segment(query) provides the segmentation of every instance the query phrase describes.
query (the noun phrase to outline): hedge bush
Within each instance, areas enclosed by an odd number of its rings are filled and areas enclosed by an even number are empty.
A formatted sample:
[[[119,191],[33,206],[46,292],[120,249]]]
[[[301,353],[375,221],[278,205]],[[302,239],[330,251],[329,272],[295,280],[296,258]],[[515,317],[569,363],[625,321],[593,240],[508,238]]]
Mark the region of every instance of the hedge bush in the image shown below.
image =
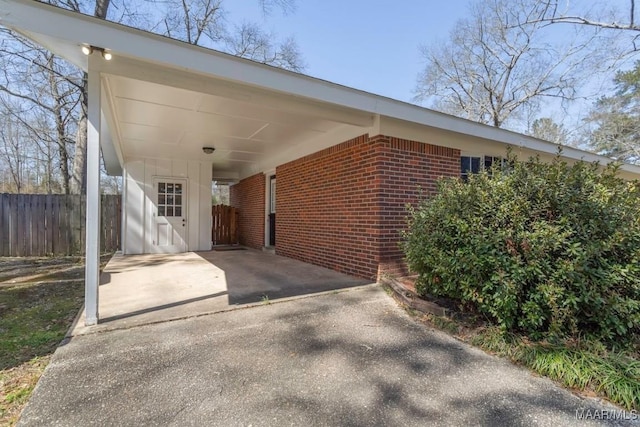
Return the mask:
[[[470,177],[467,182],[457,179],[440,180],[438,194],[409,208],[408,229],[404,235],[403,246],[410,269],[419,275],[417,289],[419,293],[450,297],[472,305],[505,330],[523,332],[535,339],[544,339],[586,336],[612,344],[628,344],[640,331],[640,187],[637,182],[629,183],[617,177],[618,166],[599,167],[595,164],[581,162],[569,165],[557,155],[553,162],[545,163],[536,157],[522,162],[510,156],[508,172],[495,169]]]

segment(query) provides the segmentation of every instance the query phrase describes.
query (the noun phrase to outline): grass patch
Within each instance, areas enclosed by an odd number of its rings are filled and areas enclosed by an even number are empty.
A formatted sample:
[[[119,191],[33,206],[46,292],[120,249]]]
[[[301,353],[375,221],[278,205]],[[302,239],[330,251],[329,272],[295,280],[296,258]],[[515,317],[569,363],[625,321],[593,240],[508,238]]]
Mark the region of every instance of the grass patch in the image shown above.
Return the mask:
[[[68,283],[54,283],[26,284],[0,288],[0,425],[14,425],[51,356],[67,331],[83,302],[84,285],[78,281]]]
[[[39,356],[47,355],[53,351],[62,339],[82,304],[84,288],[83,283],[78,282],[64,283],[51,283],[29,284],[0,288],[0,305],[2,313],[0,320],[0,370],[10,369]]]
[[[520,335],[502,332],[498,327],[487,327],[468,324],[458,319],[428,315],[421,318],[434,327],[498,356],[505,357],[538,373],[552,379],[573,390],[588,395],[598,395],[628,410],[640,410],[640,362],[637,353],[607,350],[602,344],[592,341],[567,341],[555,343],[543,342],[533,342]]]
[[[0,426],[13,426],[17,421],[37,382],[50,360],[51,356],[65,335],[83,303],[84,289],[83,276],[84,270],[77,257],[46,258],[0,258],[0,280],[4,281],[0,286]],[[104,256],[102,260],[104,265],[111,256]],[[64,276],[53,276],[58,272],[63,272]],[[57,280],[48,283],[41,280]]]
[[[530,342],[524,338],[513,334],[505,334],[493,326],[475,335],[471,343],[501,356],[505,356],[572,389],[583,391],[593,391],[628,410],[640,410],[640,361],[632,354],[607,350],[596,342],[588,341],[578,343],[569,341],[560,343]]]
[[[20,414],[44,370],[50,361],[51,355],[41,357],[36,357],[31,360],[13,368],[0,371],[0,426],[12,426],[16,424]]]

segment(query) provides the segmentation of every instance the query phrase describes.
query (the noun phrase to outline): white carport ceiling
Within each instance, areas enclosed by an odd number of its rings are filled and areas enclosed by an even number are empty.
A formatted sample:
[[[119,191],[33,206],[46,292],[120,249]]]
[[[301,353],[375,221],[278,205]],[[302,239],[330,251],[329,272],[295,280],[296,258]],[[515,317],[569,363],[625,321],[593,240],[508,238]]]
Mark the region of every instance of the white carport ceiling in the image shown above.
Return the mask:
[[[140,157],[209,160],[213,161],[214,173],[239,171],[246,163],[256,163],[263,158],[292,145],[313,139],[344,124],[320,118],[313,115],[300,114],[221,96],[216,96],[124,77],[106,74],[103,81],[111,98],[109,102],[117,130],[115,137],[119,141],[125,158]],[[215,146],[216,152],[209,156],[201,151],[203,146]]]

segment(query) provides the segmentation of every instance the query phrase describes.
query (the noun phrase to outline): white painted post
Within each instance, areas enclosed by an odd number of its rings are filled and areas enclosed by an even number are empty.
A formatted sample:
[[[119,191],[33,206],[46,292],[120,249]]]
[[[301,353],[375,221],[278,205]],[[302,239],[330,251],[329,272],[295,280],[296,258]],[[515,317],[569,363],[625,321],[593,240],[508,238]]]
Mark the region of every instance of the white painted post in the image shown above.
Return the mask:
[[[88,90],[87,153],[87,186],[86,209],[86,243],[85,292],[85,326],[97,325],[99,317],[98,308],[99,296],[100,240],[100,166],[99,162],[100,148],[101,92],[100,72],[92,70],[91,63],[98,55],[89,55]]]

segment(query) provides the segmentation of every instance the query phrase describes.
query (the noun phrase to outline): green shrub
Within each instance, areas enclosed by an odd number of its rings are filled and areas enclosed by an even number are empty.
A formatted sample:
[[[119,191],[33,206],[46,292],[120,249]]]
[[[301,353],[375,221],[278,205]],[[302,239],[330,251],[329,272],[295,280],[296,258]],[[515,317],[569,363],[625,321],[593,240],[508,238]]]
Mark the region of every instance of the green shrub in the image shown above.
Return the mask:
[[[569,166],[557,156],[552,163],[545,163],[534,157],[523,163],[511,157],[509,171],[494,170],[471,176],[467,182],[451,179],[440,181],[438,194],[409,209],[408,231],[404,234],[403,246],[410,269],[419,275],[417,289],[419,293],[451,297],[471,304],[505,330],[525,332],[535,339],[587,336],[613,344],[627,344],[640,330],[640,187],[637,182],[629,183],[616,176],[617,165],[600,169],[598,165],[581,162]]]

